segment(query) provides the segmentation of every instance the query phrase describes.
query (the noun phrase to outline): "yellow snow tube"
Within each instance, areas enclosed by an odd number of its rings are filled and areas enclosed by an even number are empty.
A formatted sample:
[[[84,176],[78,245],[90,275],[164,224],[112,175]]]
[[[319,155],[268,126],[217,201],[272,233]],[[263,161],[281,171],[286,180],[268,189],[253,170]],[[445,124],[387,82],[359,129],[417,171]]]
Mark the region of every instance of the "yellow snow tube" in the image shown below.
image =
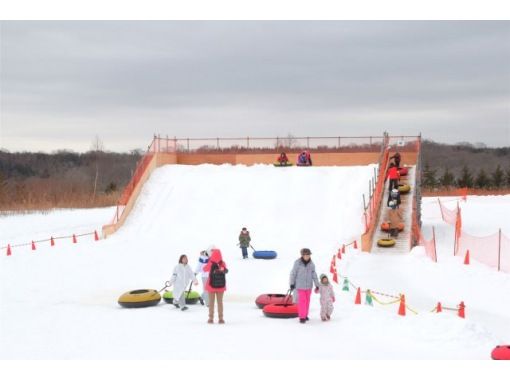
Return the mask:
[[[161,296],[157,290],[151,289],[140,289],[124,293],[119,297],[118,302],[121,306],[128,308],[137,308],[142,307],[153,306],[159,303],[161,299]]]
[[[393,239],[389,238],[382,238],[384,239],[380,239],[377,241],[377,245],[380,247],[391,247],[395,245],[396,243],[397,242]]]
[[[399,185],[398,189],[400,193],[408,193],[411,189],[410,185],[406,184],[402,185]]]

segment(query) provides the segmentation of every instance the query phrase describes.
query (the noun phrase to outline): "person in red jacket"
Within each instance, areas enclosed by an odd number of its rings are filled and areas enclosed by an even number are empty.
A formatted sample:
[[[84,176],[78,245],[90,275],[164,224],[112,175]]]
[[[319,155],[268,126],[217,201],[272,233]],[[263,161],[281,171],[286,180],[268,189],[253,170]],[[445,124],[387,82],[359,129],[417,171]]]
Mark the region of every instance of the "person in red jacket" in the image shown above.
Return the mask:
[[[209,273],[208,279],[205,287],[209,295],[209,316],[208,323],[214,323],[214,309],[215,301],[217,301],[218,317],[218,321],[220,324],[224,324],[223,305],[223,295],[226,289],[225,275],[228,271],[226,264],[222,259],[222,255],[220,249],[211,248],[210,259],[203,269],[204,272]]]
[[[288,165],[288,162],[289,160],[285,152],[281,152],[280,157],[279,155],[278,159],[277,159],[280,165],[280,166],[284,166]]]
[[[393,159],[394,159],[394,162],[397,167],[397,169],[400,168],[401,156],[399,152],[398,151],[392,156],[388,158]]]
[[[397,167],[394,163],[390,163],[390,164],[387,174],[388,172],[387,177],[390,181],[389,182],[389,190],[390,194],[393,188],[397,188],[397,190],[399,185],[398,183],[400,178],[400,174]]]

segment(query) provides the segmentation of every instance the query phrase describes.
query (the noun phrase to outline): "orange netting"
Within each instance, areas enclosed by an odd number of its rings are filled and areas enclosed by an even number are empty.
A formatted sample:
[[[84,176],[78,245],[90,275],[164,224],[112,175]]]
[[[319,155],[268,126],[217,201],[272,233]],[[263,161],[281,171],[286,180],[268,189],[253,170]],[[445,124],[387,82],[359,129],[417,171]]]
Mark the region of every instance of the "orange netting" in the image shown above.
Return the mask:
[[[457,221],[457,217],[459,213],[459,207],[457,203],[457,207],[453,210],[451,210],[445,207],[442,203],[440,199],[438,197],[438,201],[443,221],[448,224],[452,225],[456,225]]]
[[[413,235],[416,237],[418,244],[424,247],[427,257],[428,257],[435,262],[437,262],[436,246],[435,235],[434,227],[432,227],[432,237],[429,241],[424,237],[420,228],[417,223],[413,223],[412,227],[413,229]]]
[[[462,231],[457,244],[455,255],[463,257],[466,255],[467,250],[469,250],[470,258],[474,259],[489,266],[497,268],[498,264],[499,238],[499,232],[486,237],[478,237],[465,233],[467,232]]]
[[[493,268],[497,268],[499,271],[510,272],[510,239],[499,231],[497,233],[483,237],[477,237],[462,231],[462,214],[458,202],[456,210],[450,210],[443,205],[438,198],[443,220],[447,223],[455,226],[455,244],[454,255],[461,256],[465,256],[468,250],[470,257]]]
[[[139,162],[132,177],[130,181],[125,188],[119,200],[118,204],[122,205],[126,205],[130,198],[136,186],[145,172],[150,163],[154,156],[152,153],[146,153]]]
[[[505,272],[510,273],[510,238],[500,232],[500,237],[501,235],[499,258],[498,269]]]

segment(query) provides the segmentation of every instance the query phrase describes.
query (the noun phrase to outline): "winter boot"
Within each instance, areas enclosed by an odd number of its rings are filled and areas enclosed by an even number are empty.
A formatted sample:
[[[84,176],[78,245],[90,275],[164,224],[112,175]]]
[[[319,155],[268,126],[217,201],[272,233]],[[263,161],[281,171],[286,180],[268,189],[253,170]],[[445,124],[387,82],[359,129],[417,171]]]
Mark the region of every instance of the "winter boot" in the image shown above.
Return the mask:
[[[189,307],[185,306],[180,310],[184,311],[188,309],[188,308]]]

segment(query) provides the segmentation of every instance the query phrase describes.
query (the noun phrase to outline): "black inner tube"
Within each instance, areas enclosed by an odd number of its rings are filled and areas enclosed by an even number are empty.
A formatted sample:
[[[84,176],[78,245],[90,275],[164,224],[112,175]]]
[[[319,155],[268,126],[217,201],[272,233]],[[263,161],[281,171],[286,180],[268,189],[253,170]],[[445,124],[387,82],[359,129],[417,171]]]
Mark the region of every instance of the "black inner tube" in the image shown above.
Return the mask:
[[[141,289],[139,290],[135,290],[130,292],[129,294],[140,294],[147,293],[150,291],[146,289]]]

